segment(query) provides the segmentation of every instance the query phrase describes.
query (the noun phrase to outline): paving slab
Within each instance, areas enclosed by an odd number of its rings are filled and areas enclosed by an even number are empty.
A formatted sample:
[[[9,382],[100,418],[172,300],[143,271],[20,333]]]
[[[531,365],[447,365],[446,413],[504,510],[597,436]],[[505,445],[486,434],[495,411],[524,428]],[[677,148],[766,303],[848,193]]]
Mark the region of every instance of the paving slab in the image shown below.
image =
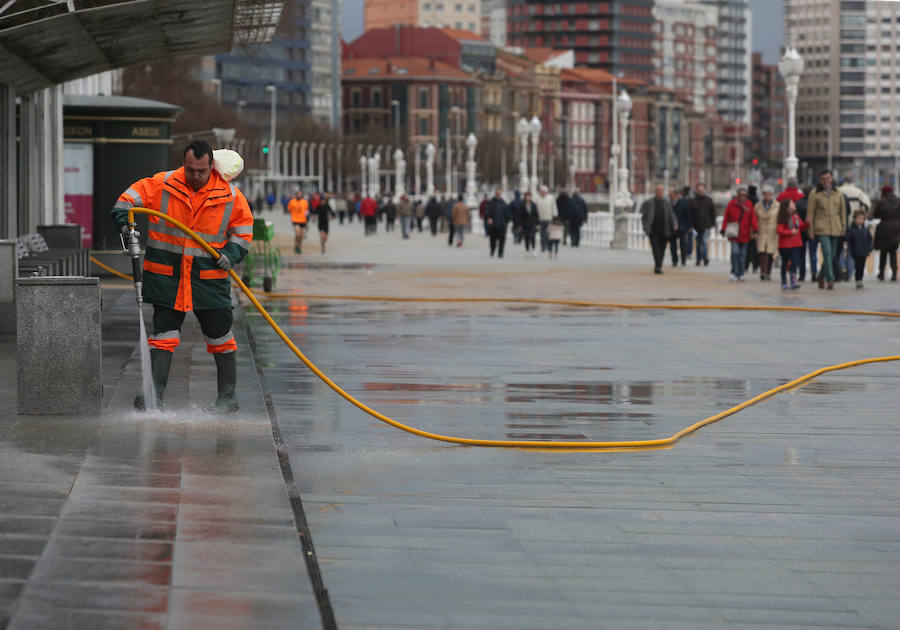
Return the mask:
[[[898,365],[886,363],[828,375],[702,430],[665,451],[607,453],[483,449],[431,442],[390,428],[344,402],[296,364],[259,315],[246,315],[294,471],[339,627],[358,628],[680,628],[895,627],[898,541],[900,480],[893,445],[900,434],[891,396]],[[633,311],[565,306],[356,302],[298,298],[268,302],[271,312],[308,356],[351,393],[390,417],[430,431],[476,438],[610,440],[659,438],[823,365],[870,356],[900,354],[893,320],[803,313],[704,311]],[[502,261],[489,257],[486,241],[472,236],[460,250],[424,233],[403,241],[396,232],[364,238],[357,224],[332,227],[328,254],[292,255],[284,238],[286,268],[278,279],[278,291],[312,294],[568,298],[611,302],[787,305],[896,311],[897,285],[867,280],[863,291],[844,283],[827,293],[806,282],[800,291],[783,292],[776,282],[728,283],[726,263],[665,269],[664,276],[653,276],[650,253],[564,248],[558,261],[528,258],[514,245]],[[276,229],[287,234],[286,220],[275,214]]]

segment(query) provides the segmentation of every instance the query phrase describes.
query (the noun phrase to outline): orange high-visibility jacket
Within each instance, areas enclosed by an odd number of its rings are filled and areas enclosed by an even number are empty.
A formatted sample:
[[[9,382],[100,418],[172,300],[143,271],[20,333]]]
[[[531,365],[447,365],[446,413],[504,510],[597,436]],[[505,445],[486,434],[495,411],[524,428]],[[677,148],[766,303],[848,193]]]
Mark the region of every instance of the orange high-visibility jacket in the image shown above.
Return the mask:
[[[127,210],[134,206],[155,209],[174,218],[187,226],[236,264],[242,260],[248,251],[253,231],[253,218],[248,204],[242,192],[213,169],[207,185],[196,192],[186,184],[183,167],[172,171],[162,172],[136,182],[120,196],[111,214],[118,225],[127,223]],[[155,216],[149,216],[147,247],[144,263],[144,300],[149,303],[184,311],[231,307],[229,276],[204,249],[174,226]]]
[[[307,200],[303,198],[299,199],[294,198],[289,201],[288,206],[288,210],[291,216],[292,223],[306,223],[308,219],[308,212],[309,204]]]

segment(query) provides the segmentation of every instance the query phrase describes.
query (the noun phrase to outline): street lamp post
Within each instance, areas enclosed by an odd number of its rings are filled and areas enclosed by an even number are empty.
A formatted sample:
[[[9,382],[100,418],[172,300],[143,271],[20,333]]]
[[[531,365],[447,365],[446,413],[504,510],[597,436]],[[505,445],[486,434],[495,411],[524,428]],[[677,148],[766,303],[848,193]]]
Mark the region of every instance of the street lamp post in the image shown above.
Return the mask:
[[[406,163],[403,152],[399,148],[394,151],[393,157],[395,172],[394,201],[398,202],[405,193],[405,171]]]
[[[269,140],[270,144],[269,159],[268,167],[271,175],[275,174],[277,166],[277,161],[276,152],[274,151],[276,139],[276,85],[267,85],[265,90],[271,93],[270,118],[270,135]]]
[[[325,183],[324,179],[325,173],[325,169],[324,154],[326,146],[324,142],[319,144],[318,163],[318,188],[320,193],[324,191],[324,187]]]
[[[414,177],[414,185],[416,198],[421,200],[422,196],[420,171],[421,167],[421,154],[420,149],[417,143],[413,143],[413,149],[415,153],[414,166],[415,170]]]
[[[467,152],[466,171],[467,180],[466,183],[466,204],[473,208],[477,203],[476,196],[476,180],[475,182],[476,172],[475,151],[478,142],[476,136],[471,132],[466,139]]]
[[[793,47],[788,46],[779,64],[779,69],[785,80],[788,99],[788,153],[784,163],[787,178],[796,178],[797,173],[798,161],[796,154],[795,138],[796,134],[795,127],[795,114],[799,80],[804,67],[804,60]],[[831,152],[829,147],[829,160]],[[830,146],[830,132],[829,134],[829,144]]]
[[[359,156],[360,170],[360,194],[362,198],[366,198],[368,195],[367,170],[368,158],[364,155]]]
[[[824,129],[827,137],[827,167],[830,172],[833,168],[832,163],[832,142],[831,129],[827,125]]]
[[[390,101],[390,105],[393,114],[394,130],[395,147],[399,148],[399,121],[400,105],[400,101],[395,99]]]
[[[619,176],[617,205],[629,210],[633,204],[632,198],[629,189],[629,173],[627,157],[628,153],[627,133],[629,116],[632,110],[633,104],[626,90],[623,90],[616,102],[621,128],[621,146],[622,164],[618,171]]]
[[[426,146],[425,150],[426,160],[426,193],[429,198],[435,195],[434,177],[434,157],[436,150],[433,143],[429,142]]]
[[[446,151],[447,173],[447,189],[448,197],[452,197],[455,190],[453,183],[452,156],[452,143],[457,131],[457,114],[462,111],[458,106],[450,107],[449,112],[451,116],[447,139]]]
[[[612,78],[612,94],[610,107],[611,117],[611,145],[610,149],[611,153],[609,163],[608,175],[609,181],[609,200],[608,204],[611,219],[615,216],[615,206],[618,199],[617,189],[618,183],[618,157],[619,153],[618,138],[617,103],[618,92],[617,91],[617,79],[615,75]]]
[[[542,128],[541,120],[535,115],[530,122],[530,131],[532,146],[532,173],[530,191],[532,195],[536,194],[539,182],[537,167],[537,153],[540,133]]]
[[[516,126],[516,132],[520,145],[520,149],[519,153],[520,157],[519,166],[520,175],[519,190],[523,195],[529,188],[529,180],[527,170],[527,155],[528,135],[530,127],[528,121],[523,117],[518,122]]]

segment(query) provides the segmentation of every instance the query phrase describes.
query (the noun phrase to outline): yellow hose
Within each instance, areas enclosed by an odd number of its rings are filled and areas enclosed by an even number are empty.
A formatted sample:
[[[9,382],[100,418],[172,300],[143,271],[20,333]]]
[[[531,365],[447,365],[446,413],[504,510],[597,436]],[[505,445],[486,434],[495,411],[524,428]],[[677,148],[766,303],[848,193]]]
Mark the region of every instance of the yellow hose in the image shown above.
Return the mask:
[[[427,439],[472,446],[529,448],[534,449],[613,450],[654,449],[669,447],[686,436],[705,426],[727,417],[783,391],[792,389],[825,373],[868,364],[900,360],[900,356],[889,356],[861,359],[823,367],[758,395],[738,405],[690,425],[665,438],[625,441],[558,441],[496,440],[453,437],[422,430],[396,421],[369,407],[349,394],[333,381],[302,353],[266,311],[254,294],[231,268],[228,273],[276,333],[303,363],[319,378],[347,401],[366,413],[396,428]],[[343,299],[397,301],[468,302],[491,302],[557,304],[580,306],[599,306],[613,308],[685,310],[697,309],[718,310],[759,310],[816,312],[897,317],[900,313],[795,307],[726,305],[645,305],[545,299],[485,298],[402,298],[359,296],[301,296],[286,294],[269,294],[269,297],[301,297],[311,299]],[[134,207],[129,213],[129,222],[133,222],[133,211],[155,216],[176,226],[217,260],[220,254],[192,230],[177,220],[153,209]],[[92,258],[94,262],[117,275],[124,276],[118,273]]]

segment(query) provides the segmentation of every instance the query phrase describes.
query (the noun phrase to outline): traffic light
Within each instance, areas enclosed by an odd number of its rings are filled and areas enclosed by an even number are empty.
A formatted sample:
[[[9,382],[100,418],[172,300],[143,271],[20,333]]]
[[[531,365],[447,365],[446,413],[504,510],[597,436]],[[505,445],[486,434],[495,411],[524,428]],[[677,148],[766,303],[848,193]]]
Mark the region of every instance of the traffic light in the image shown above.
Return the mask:
[[[758,160],[757,158],[753,158],[752,161],[753,166],[756,166],[758,164]]]
[[[262,153],[265,155],[269,153],[269,149],[268,146],[263,146],[262,149]]]
[[[735,178],[735,183],[736,185],[740,185],[741,181],[741,178],[737,177],[739,178]]]

